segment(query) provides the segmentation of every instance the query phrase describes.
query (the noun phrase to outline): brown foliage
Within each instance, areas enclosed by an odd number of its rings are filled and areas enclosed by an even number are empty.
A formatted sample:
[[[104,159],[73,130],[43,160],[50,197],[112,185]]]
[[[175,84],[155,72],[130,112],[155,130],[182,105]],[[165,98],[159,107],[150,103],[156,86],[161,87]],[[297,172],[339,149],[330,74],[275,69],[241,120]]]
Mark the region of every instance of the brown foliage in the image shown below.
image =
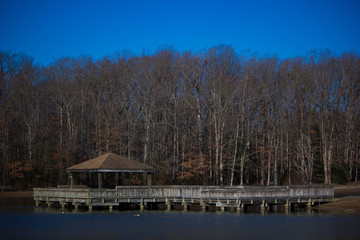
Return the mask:
[[[30,173],[34,170],[35,164],[35,160],[28,160],[26,161],[19,161],[11,163],[8,164],[9,174],[10,176],[15,178],[22,179],[29,173]]]
[[[179,165],[182,169],[181,171],[177,172],[176,177],[177,175],[177,179],[187,184],[203,184],[203,183],[206,179],[210,168],[207,160],[202,159],[199,155],[193,154],[195,155],[190,155],[186,158],[184,162]]]

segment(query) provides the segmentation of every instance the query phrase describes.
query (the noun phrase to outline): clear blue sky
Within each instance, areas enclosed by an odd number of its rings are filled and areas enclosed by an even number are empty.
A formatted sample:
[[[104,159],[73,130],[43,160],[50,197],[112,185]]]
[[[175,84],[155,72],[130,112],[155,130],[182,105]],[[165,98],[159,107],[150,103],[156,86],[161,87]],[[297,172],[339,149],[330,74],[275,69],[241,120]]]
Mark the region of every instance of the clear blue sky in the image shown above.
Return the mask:
[[[132,0],[126,1],[104,0],[98,1],[86,0],[82,1],[72,0],[0,0],[0,51],[23,52],[33,57],[37,63],[47,64],[63,56],[72,56],[87,55],[97,59],[109,54],[126,49],[136,54],[141,54],[143,50],[156,50],[159,46],[169,45],[180,51],[191,50],[195,51],[221,44],[231,44],[238,53],[247,50],[257,51],[260,55],[275,54],[282,58],[304,55],[311,49],[323,49],[328,48],[338,54],[345,51],[360,50],[360,0],[320,0],[284,0],[232,1],[226,0],[216,1],[174,0],[160,1],[148,1]]]

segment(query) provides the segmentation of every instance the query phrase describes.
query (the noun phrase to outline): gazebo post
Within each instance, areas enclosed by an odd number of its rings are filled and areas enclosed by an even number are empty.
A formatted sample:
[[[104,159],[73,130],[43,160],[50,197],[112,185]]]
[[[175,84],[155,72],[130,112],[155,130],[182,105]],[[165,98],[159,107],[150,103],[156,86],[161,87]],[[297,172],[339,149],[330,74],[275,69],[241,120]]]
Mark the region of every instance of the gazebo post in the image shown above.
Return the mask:
[[[91,172],[90,170],[88,175],[89,181],[89,185],[91,188],[92,184],[91,177]]]
[[[119,185],[119,172],[116,172],[115,175],[115,186]]]
[[[151,173],[147,173],[147,185],[150,186],[152,185],[152,174]]]
[[[102,187],[102,173],[98,173],[98,188],[101,189]]]
[[[72,189],[74,185],[74,182],[73,175],[71,172],[69,178],[70,176],[70,188]]]
[[[121,172],[121,176],[120,174],[121,180],[121,185],[124,185],[125,183],[124,178],[125,180],[125,172]]]

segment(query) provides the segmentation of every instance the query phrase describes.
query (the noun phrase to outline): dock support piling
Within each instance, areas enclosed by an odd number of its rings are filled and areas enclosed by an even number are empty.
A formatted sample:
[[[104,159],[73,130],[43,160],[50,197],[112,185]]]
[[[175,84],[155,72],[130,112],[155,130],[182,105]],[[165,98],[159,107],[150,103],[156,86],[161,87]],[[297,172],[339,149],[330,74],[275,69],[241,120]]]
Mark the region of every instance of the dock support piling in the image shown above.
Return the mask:
[[[206,211],[206,204],[201,198],[200,200],[200,204],[202,211]]]
[[[241,205],[237,205],[237,209],[236,207],[237,212],[240,212],[241,210]]]
[[[166,204],[168,212],[170,209],[171,211],[171,204],[169,200],[168,199],[167,197],[165,200],[165,204]]]
[[[287,198],[286,202],[285,206],[284,204],[285,210],[287,213],[290,209],[291,211],[291,204]]]
[[[240,202],[238,206],[237,207],[237,211],[240,212],[240,211],[244,211],[244,204]]]
[[[141,199],[140,204],[140,211],[143,211],[144,209],[144,203],[143,199]]]
[[[260,204],[261,211],[264,211],[265,209],[265,199],[263,199],[262,202],[261,206]]]
[[[311,202],[311,198],[310,197],[306,206],[307,209],[311,209],[311,204],[312,206]]]

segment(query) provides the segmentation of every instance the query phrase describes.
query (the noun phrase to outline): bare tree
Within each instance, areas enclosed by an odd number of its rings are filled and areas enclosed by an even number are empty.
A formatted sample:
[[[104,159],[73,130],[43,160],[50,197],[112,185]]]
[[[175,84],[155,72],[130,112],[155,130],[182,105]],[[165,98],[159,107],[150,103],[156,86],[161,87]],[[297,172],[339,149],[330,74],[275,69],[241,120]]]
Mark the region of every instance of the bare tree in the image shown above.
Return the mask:
[[[193,53],[187,52],[180,53],[169,47],[159,49],[153,53],[135,56],[125,52],[107,56],[95,61],[89,57],[62,58],[45,67],[35,65],[29,56],[0,51],[0,159],[2,184],[17,184],[28,187],[32,184],[47,186],[66,181],[65,168],[72,164],[88,159],[104,152],[115,152],[154,166],[156,170],[156,177],[161,183],[216,184],[285,184],[347,182],[358,180],[359,165],[360,113],[360,59],[358,53],[347,53],[337,56],[328,51],[313,52],[306,57],[299,57],[282,60],[270,56],[259,57],[254,54],[238,55],[231,46],[223,45]]]

